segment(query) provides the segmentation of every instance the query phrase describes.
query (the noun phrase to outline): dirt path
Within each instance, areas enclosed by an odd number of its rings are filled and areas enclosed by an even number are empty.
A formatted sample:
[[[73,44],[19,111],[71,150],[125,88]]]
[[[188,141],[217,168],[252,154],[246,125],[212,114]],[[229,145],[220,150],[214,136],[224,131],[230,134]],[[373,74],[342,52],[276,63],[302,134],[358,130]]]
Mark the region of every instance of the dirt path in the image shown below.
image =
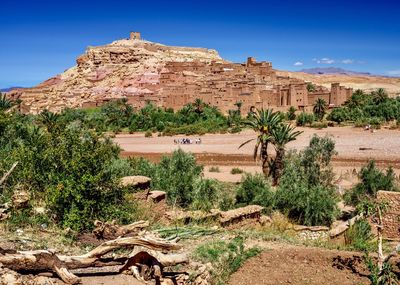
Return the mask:
[[[344,262],[347,258],[352,260],[356,255],[354,253],[340,251],[301,247],[291,247],[287,248],[271,249],[265,251],[258,256],[250,259],[235,273],[231,277],[229,285],[272,285],[281,284],[304,285],[334,285],[339,284],[344,285],[369,284],[368,278],[364,274],[366,273],[362,265],[358,266],[360,271],[359,273],[354,273],[349,269],[343,267]]]
[[[364,161],[373,158],[382,161],[395,162],[400,160],[400,130],[394,130],[382,129],[372,133],[359,128],[345,127],[333,127],[320,130],[308,128],[297,128],[304,132],[294,141],[288,144],[288,148],[300,150],[306,147],[309,143],[311,137],[315,134],[322,136],[329,135],[336,141],[336,149],[338,153],[337,159],[343,161]],[[243,142],[255,137],[254,131],[247,130],[240,133],[234,134],[209,134],[201,136],[202,142],[201,144],[182,145],[174,144],[174,139],[186,136],[164,137],[157,137],[145,138],[143,133],[133,134],[117,135],[114,141],[119,144],[124,151],[126,155],[130,153],[138,153],[157,154],[169,153],[179,148],[197,154],[204,156],[205,159],[214,160],[213,156],[220,155],[216,159],[223,157],[227,159],[241,161],[244,159],[243,164],[252,161],[251,156],[253,152],[253,144],[249,144],[240,149],[237,147]],[[191,136],[192,140],[197,137]]]

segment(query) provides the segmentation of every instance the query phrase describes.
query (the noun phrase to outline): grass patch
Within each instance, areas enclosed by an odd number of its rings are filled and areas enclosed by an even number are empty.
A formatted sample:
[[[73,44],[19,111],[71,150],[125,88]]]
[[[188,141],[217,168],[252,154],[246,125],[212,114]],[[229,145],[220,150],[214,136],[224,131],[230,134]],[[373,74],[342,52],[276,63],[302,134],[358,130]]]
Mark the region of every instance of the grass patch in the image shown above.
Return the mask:
[[[232,168],[231,170],[231,174],[235,175],[238,174],[243,174],[244,172],[242,169],[238,168],[234,167],[236,168]]]
[[[217,166],[213,166],[209,168],[209,172],[214,172],[219,173],[220,171],[219,167]]]
[[[198,260],[204,263],[211,263],[213,268],[211,272],[213,283],[218,285],[227,284],[230,276],[232,274],[238,270],[246,260],[257,255],[262,251],[258,248],[253,248],[245,249],[244,242],[244,237],[238,236],[227,242],[225,241],[220,241],[208,242],[199,246],[194,253],[194,257]]]

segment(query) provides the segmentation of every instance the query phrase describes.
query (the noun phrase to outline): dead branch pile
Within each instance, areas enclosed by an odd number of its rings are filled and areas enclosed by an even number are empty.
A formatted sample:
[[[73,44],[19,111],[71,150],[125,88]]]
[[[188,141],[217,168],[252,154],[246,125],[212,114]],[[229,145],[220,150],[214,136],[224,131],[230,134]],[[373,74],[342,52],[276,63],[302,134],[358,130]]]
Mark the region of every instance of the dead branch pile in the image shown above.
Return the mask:
[[[119,272],[128,271],[132,272],[137,279],[146,280],[153,278],[157,280],[163,280],[163,267],[184,263],[188,261],[187,255],[183,253],[171,253],[182,248],[176,243],[167,241],[147,233],[142,236],[125,237],[121,237],[111,240],[105,242],[84,255],[74,256],[59,255],[51,250],[20,251],[0,249],[0,264],[5,268],[18,272],[34,274],[50,272],[56,275],[68,284],[77,284],[81,281],[79,277],[70,271],[73,270],[87,268],[98,268],[110,266],[119,266]],[[148,226],[148,222],[138,222],[131,225],[120,227],[115,231],[123,234],[128,233],[134,230]],[[127,249],[134,249],[131,253],[119,258],[104,256],[113,251],[122,248]]]

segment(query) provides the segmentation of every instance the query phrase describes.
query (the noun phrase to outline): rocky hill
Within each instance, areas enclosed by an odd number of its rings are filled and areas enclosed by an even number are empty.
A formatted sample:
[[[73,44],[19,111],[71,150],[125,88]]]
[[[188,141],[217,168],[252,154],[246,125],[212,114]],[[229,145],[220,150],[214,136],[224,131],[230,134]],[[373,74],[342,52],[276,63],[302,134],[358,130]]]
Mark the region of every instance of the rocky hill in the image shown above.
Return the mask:
[[[150,90],[140,87],[145,83],[150,84],[159,82],[159,75],[167,62],[189,62],[193,61],[202,62],[225,62],[214,49],[166,46],[161,44],[140,40],[122,39],[103,46],[87,48],[85,53],[77,58],[75,66],[56,76],[47,80],[35,87],[31,88],[14,90],[10,92],[10,96],[21,99],[23,103],[22,109],[26,112],[35,113],[46,108],[56,112],[66,107],[81,107],[85,101],[98,101],[102,99],[109,99],[144,94]]]

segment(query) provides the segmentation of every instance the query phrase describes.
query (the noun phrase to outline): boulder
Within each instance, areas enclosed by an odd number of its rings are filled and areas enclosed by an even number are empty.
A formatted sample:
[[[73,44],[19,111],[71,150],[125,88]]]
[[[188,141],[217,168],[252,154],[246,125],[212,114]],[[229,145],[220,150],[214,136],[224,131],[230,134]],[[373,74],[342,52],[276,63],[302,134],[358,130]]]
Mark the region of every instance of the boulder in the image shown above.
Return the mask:
[[[151,178],[144,176],[126,176],[121,179],[120,185],[123,187],[130,187],[142,189],[148,189],[150,186]]]
[[[162,191],[154,190],[155,191],[150,191],[149,194],[148,199],[151,199],[154,203],[158,203],[165,200],[166,198],[166,192]]]

